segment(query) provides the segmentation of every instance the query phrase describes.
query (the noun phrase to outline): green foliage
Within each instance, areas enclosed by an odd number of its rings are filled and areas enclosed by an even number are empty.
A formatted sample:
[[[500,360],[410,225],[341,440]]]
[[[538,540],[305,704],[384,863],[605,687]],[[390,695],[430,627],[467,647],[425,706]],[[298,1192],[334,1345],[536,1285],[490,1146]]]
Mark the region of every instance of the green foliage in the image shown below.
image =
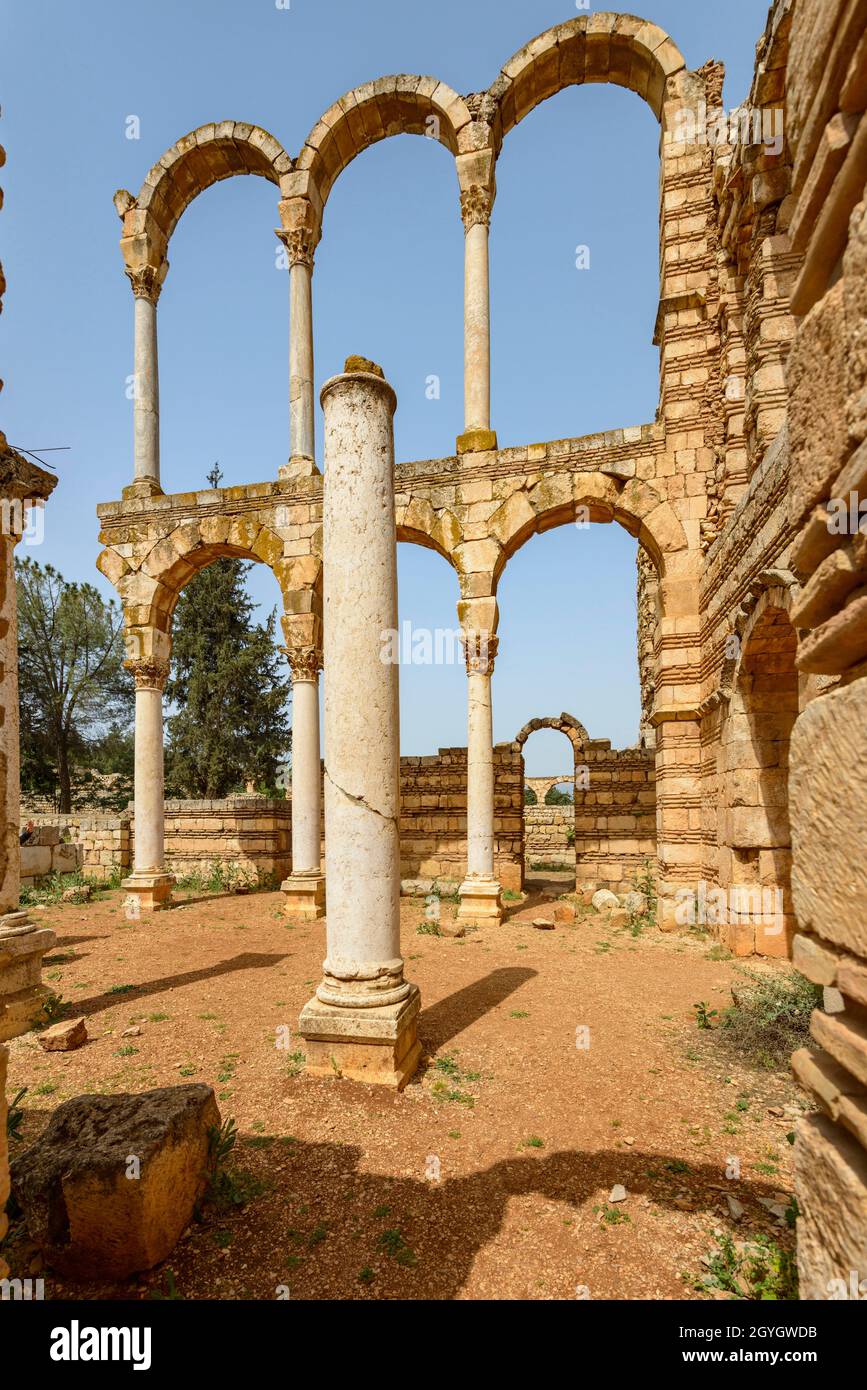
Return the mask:
[[[549,789],[545,797],[545,805],[550,806],[569,806],[573,805],[573,795],[560,789],[556,786]]]
[[[536,792],[530,787],[525,785],[524,790],[524,806],[534,806],[538,804],[538,798]]]
[[[53,797],[60,813],[72,811],[73,801],[96,800],[108,808],[124,805],[132,792],[132,743],[130,731],[134,698],[133,680],[123,665],[122,615],[114,603],[106,602],[91,584],[67,583],[57,571],[27,557],[16,561],[18,621],[21,775],[22,790]]]
[[[9,1103],[6,1121],[6,1128],[7,1136],[10,1141],[16,1141],[20,1139],[20,1133],[25,1113],[21,1104],[29,1088],[25,1087],[18,1091]]]
[[[693,1005],[696,1015],[696,1020],[698,1028],[704,1030],[708,1030],[712,1028],[714,1019],[718,1017],[718,1010],[710,1009],[708,1005],[704,1000]]]
[[[768,1236],[761,1234],[752,1240],[736,1244],[729,1233],[715,1236],[717,1249],[708,1261],[709,1275],[694,1284],[699,1291],[723,1291],[738,1299],[765,1301],[793,1301],[798,1299],[798,1281],[796,1260],[792,1252],[779,1246]]]
[[[724,1014],[718,1036],[724,1044],[759,1067],[771,1070],[787,1066],[792,1051],[810,1044],[809,1022],[811,1013],[821,999],[821,988],[808,981],[799,972],[789,971],[765,975],[742,967],[738,972],[748,978],[749,986],[738,990],[738,1002]]]
[[[172,664],[166,691],[167,703],[173,711],[168,718],[167,785],[171,794],[192,798],[221,798],[250,782],[269,791],[275,787],[279,764],[284,760],[292,744],[288,713],[290,683],[276,645],[274,611],[263,625],[253,621],[254,605],[243,582],[250,565],[236,559],[221,559],[204,569],[184,588],[174,614]]]

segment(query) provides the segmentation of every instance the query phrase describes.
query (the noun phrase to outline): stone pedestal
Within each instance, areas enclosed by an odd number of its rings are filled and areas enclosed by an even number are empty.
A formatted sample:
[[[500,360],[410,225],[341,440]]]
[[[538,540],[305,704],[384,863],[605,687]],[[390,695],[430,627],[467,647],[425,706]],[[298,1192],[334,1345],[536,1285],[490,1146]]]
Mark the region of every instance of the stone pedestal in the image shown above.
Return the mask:
[[[299,1030],[305,1041],[308,1068],[314,1075],[339,1075],[402,1088],[414,1071],[421,1051],[416,1036],[419,991],[403,978],[399,925],[399,726],[397,665],[380,660],[384,636],[397,629],[397,600],[393,430],[394,394],[376,364],[350,357],[344,374],[329,381],[321,393],[325,413],[324,562],[325,774],[326,876],[328,885],[327,952],[321,984],[300,1015]]]
[[[49,929],[37,927],[29,921],[25,911],[9,912],[0,918],[0,1042],[29,1031],[36,1023],[44,1022],[43,1005],[53,992],[41,982],[42,957],[56,944],[56,934]]]
[[[300,920],[319,920],[325,915],[325,878],[320,871],[311,870],[294,872],[281,883],[281,890],[284,895],[286,916]]]
[[[417,1069],[421,1054],[421,1046],[416,1037],[416,1021],[420,1008],[420,993],[417,986],[410,985],[408,997],[393,1005],[361,1009],[345,1009],[326,1004],[315,996],[302,1010],[299,1021],[299,1030],[305,1041],[307,1071],[312,1075],[340,1076],[359,1081],[382,1084],[402,1089]]]

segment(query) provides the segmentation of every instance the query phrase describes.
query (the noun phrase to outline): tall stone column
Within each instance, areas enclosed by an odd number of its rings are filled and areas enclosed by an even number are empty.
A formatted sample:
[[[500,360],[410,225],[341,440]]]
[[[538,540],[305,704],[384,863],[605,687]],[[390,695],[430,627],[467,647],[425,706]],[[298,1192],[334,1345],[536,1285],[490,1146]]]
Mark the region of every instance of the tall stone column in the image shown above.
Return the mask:
[[[158,272],[151,265],[126,271],[134,293],[134,479],[132,487],[124,490],[124,496],[147,496],[161,494],[160,469],[159,379],[157,340],[157,305],[162,283]]]
[[[6,1073],[8,1057],[8,1050],[0,1045],[0,1245],[5,1238],[8,1228],[8,1221],[5,1210],[10,1190],[7,1131]],[[8,1276],[8,1266],[0,1255],[0,1280]],[[0,1005],[0,1023],[2,1023],[2,1005]]]
[[[494,630],[496,625],[496,602],[490,599],[479,601],[486,610],[482,612],[471,602],[461,604],[463,635],[468,681],[467,808],[467,875],[460,888],[460,902],[457,917],[460,922],[478,924],[501,921],[501,889],[494,870],[494,782],[491,680],[498,644]],[[468,625],[467,619],[480,618],[483,625]]]
[[[458,438],[459,453],[476,453],[496,448],[496,438],[490,424],[490,305],[489,282],[489,226],[494,197],[493,174],[486,183],[472,183],[461,190],[461,210],[465,233],[464,319],[464,433]]]
[[[399,927],[399,710],[397,665],[382,660],[384,634],[398,629],[393,429],[396,398],[378,366],[362,358],[348,358],[343,374],[327,382],[320,394],[325,414],[324,559],[325,780],[326,870],[328,890],[327,951],[322,982],[300,1016],[299,1029],[307,1043],[307,1070],[323,1076],[338,1074],[402,1088],[416,1068],[421,1050],[415,1034],[420,991],[404,979]]]
[[[315,247],[318,240],[318,230],[305,226],[277,232],[286,249],[289,261],[290,291],[289,398],[290,422],[290,457],[287,465],[280,466],[280,477],[309,476],[317,472],[315,460],[314,379],[314,357],[312,303],[312,279]]]
[[[291,784],[292,824],[292,872],[281,886],[285,896],[285,909],[288,916],[304,920],[313,920],[323,917],[325,901],[325,881],[321,867],[321,770],[319,724],[319,674],[322,664],[322,652],[312,647],[302,649],[287,649],[292,675],[292,773]]]
[[[157,911],[169,906],[174,878],[165,868],[164,831],[164,762],[162,694],[169,671],[168,661],[144,658],[127,660],[126,665],[134,675],[136,688],[134,786],[134,872],[122,883],[127,895],[126,911],[128,915]]]
[[[3,515],[0,531],[0,1042],[27,1031],[42,1018],[43,1004],[52,992],[41,981],[42,956],[57,942],[54,931],[33,925],[20,907],[20,810],[17,609],[13,550],[22,533],[26,498],[46,498],[56,481],[9,450],[4,437],[0,434],[0,497]]]

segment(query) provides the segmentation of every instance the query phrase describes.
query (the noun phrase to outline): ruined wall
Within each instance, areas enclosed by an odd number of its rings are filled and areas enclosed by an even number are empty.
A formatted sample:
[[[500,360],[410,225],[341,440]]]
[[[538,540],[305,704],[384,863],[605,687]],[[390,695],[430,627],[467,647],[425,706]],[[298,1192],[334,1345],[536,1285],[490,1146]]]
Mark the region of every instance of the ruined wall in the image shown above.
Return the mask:
[[[813,683],[814,696],[800,713],[791,734],[789,784],[793,855],[792,888],[799,933],[794,942],[794,961],[811,980],[825,987],[824,1008],[814,1011],[811,1032],[824,1051],[795,1053],[794,1070],[825,1112],[799,1123],[796,1149],[799,1262],[802,1298],[827,1299],[834,1280],[864,1279],[867,1268],[867,855],[867,538],[858,528],[867,498],[867,118],[867,5],[843,0],[798,0],[793,12],[786,88],[789,129],[794,159],[792,235],[804,259],[791,299],[798,326],[788,364],[790,463],[787,518],[794,534],[790,563],[801,585],[790,615],[798,634],[796,665],[802,679]]]
[[[190,801],[170,800],[165,803],[165,840],[167,869],[179,878],[191,873],[207,873],[216,862],[233,865],[243,876],[259,882],[282,881],[291,870],[291,804],[285,800],[237,794],[224,799]],[[134,855],[135,817],[130,821],[130,851]]]
[[[608,740],[589,740],[580,755],[588,770],[586,787],[577,778],[575,794],[575,829],[576,879],[579,887],[605,887],[617,892],[628,891],[646,861],[656,862],[657,818],[654,751],[650,749],[636,748],[613,750]]]
[[[437,879],[462,880],[466,871],[466,829],[467,749],[450,747],[430,756],[401,758],[401,803],[400,842],[402,879]],[[516,744],[499,744],[494,747],[495,810],[495,871],[504,889],[519,889],[522,881],[523,795],[523,761]]]

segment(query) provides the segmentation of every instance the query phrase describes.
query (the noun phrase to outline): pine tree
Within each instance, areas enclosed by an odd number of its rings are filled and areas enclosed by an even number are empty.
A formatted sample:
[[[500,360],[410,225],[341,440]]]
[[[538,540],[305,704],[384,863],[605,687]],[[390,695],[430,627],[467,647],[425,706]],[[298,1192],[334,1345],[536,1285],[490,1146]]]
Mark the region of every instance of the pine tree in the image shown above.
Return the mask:
[[[275,788],[278,767],[292,746],[288,707],[291,680],[281,673],[282,662],[275,643],[276,614],[273,610],[264,625],[253,622],[254,604],[245,590],[245,576],[252,566],[237,559],[220,559],[198,574],[182,592],[174,616],[171,672],[166,688],[168,708],[167,786],[171,794],[192,798],[221,798],[251,782],[270,791]],[[216,466],[208,481],[220,479]]]

